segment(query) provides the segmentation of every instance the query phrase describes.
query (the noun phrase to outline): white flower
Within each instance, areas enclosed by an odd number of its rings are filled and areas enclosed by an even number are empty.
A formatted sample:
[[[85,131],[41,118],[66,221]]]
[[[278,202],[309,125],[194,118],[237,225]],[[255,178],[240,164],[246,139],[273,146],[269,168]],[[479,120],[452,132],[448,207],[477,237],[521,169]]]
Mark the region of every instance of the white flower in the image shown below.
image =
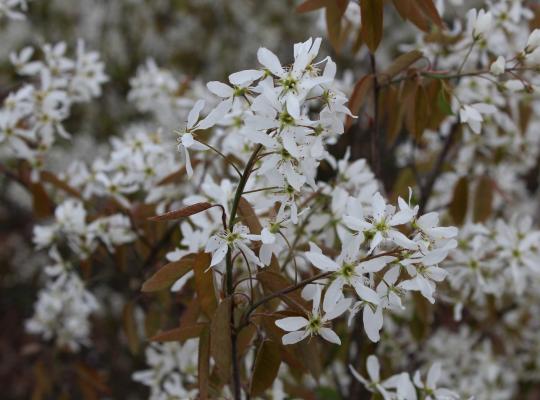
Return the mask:
[[[358,246],[354,243],[346,247],[344,247],[339,257],[335,261],[324,255],[319,247],[317,247],[314,243],[310,243],[310,251],[305,254],[309,261],[316,267],[323,271],[334,272],[333,279],[326,292],[325,297],[325,304],[326,308],[330,308],[340,300],[343,296],[342,292],[344,285],[349,285],[353,287],[358,295],[361,299],[375,305],[379,305],[379,299],[375,291],[366,285],[364,274],[379,271],[396,258],[388,256],[377,257],[367,261],[358,262]]]
[[[369,254],[385,240],[389,240],[399,246],[408,249],[414,249],[418,246],[415,243],[394,227],[411,222],[414,217],[414,210],[407,206],[405,202],[400,202],[400,211],[396,213],[394,207],[386,204],[384,199],[378,191],[371,197],[371,216],[365,217],[364,218],[362,208],[353,205],[348,207],[350,211],[356,214],[343,216],[343,221],[346,226],[352,230],[368,237],[370,241]]]
[[[351,303],[351,299],[343,299],[329,309],[326,309],[323,303],[323,313],[320,309],[321,291],[317,285],[313,299],[312,312],[306,317],[288,317],[274,321],[278,327],[289,332],[282,337],[282,341],[284,345],[294,344],[310,336],[319,335],[329,342],[337,344],[342,344],[339,336],[331,329],[327,327],[330,321],[338,317],[346,311]]]
[[[538,29],[534,29],[529,36],[527,43],[527,45],[525,51],[526,53],[530,53],[537,49],[540,45],[540,30]]]
[[[487,12],[482,9],[478,11],[473,9],[468,12],[468,17],[471,24],[472,22],[472,34],[474,39],[477,40],[486,35],[491,29],[494,23],[493,16],[491,12]]]
[[[186,171],[189,177],[193,176],[193,171],[189,155],[188,149],[201,150],[207,149],[204,145],[196,141],[193,135],[194,131],[207,129],[213,126],[223,118],[230,109],[232,105],[232,99],[226,99],[219,103],[204,119],[199,120],[200,113],[204,107],[205,102],[202,100],[197,101],[188,115],[188,118],[185,130],[177,132],[179,136],[178,141],[179,143],[178,148],[179,152],[183,148],[186,166]]]
[[[393,398],[391,396],[383,386],[380,377],[380,365],[378,360],[376,356],[370,355],[367,359],[366,365],[369,378],[368,380],[361,375],[349,364],[349,368],[354,377],[360,382],[371,392],[380,394],[384,400],[390,400]]]
[[[220,263],[224,258],[229,248],[233,249],[237,249],[243,253],[249,261],[253,262],[257,265],[262,267],[263,265],[252,249],[247,246],[250,241],[261,241],[260,235],[249,234],[249,229],[245,226],[240,224],[236,224],[233,229],[233,231],[222,231],[215,235],[209,238],[206,246],[205,251],[212,253],[210,268]]]
[[[423,391],[426,395],[425,400],[457,400],[461,397],[456,393],[444,388],[438,388],[436,386],[441,374],[441,365],[437,362],[432,365],[428,372],[427,378],[424,383],[421,379],[420,372],[416,371],[414,378],[414,382],[417,387]]]
[[[467,123],[474,133],[478,134],[481,132],[482,124],[484,120],[482,114],[491,115],[489,114],[493,114],[498,110],[495,106],[483,103],[477,103],[469,105],[464,105],[460,108],[459,113],[461,123]]]
[[[490,71],[493,75],[497,76],[502,74],[505,72],[506,68],[506,61],[504,57],[503,56],[499,56],[496,61],[491,64]]]

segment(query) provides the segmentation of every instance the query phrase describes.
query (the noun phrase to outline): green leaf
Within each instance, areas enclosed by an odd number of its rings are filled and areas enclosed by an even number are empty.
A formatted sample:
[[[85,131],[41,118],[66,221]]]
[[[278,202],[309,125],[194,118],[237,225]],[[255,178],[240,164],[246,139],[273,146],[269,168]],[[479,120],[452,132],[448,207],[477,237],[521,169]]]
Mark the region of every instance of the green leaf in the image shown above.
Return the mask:
[[[384,8],[383,0],[360,0],[361,14],[361,30],[363,39],[372,54],[375,52],[382,38],[383,28],[383,6]]]
[[[273,383],[278,373],[281,362],[280,348],[278,344],[270,340],[264,340],[261,344],[257,353],[250,388],[250,392],[252,396],[258,396],[264,393]]]
[[[174,262],[172,262],[159,269],[156,273],[143,283],[141,291],[146,292],[154,292],[169,288],[171,285],[187,273],[192,269],[195,261],[195,255],[189,254]]]
[[[218,306],[211,321],[211,354],[216,364],[218,374],[222,382],[228,382],[231,374],[231,367],[232,361],[231,356],[232,352],[231,333],[231,297],[224,299]]]
[[[441,85],[441,87],[438,93],[437,98],[437,103],[440,110],[446,115],[454,115],[450,105],[450,99],[451,99],[450,95],[448,91],[444,85]]]
[[[323,400],[341,400],[341,396],[339,394],[335,389],[328,387],[320,387],[315,390],[315,392],[317,399]]]

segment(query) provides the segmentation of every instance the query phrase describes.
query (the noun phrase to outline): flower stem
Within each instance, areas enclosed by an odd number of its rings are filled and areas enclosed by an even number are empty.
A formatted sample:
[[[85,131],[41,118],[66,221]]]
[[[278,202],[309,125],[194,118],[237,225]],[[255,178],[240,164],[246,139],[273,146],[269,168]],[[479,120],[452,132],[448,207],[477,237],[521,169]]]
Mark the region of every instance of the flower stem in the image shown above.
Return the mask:
[[[233,201],[230,214],[228,227],[232,233],[240,200],[248,180],[256,161],[257,156],[262,149],[262,145],[258,145],[249,159],[241,176]],[[231,325],[233,329],[231,331],[232,369],[232,381],[234,400],[241,400],[241,390],[240,373],[237,350],[237,331],[234,325],[234,298],[231,302]],[[233,274],[233,267],[232,250],[229,246],[226,257],[226,292],[228,296],[233,296],[234,291]]]

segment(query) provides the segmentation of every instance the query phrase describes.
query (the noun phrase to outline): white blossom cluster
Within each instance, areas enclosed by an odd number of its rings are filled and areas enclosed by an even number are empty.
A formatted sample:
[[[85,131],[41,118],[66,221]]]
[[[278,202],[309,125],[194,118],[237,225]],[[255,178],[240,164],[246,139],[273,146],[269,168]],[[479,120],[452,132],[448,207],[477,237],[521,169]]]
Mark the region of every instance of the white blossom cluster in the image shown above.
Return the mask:
[[[101,87],[108,79],[104,72],[104,65],[99,59],[98,53],[85,50],[84,42],[78,41],[75,59],[66,56],[67,46],[63,41],[54,45],[46,44],[41,48],[42,60],[32,60],[35,49],[28,46],[18,53],[12,53],[10,59],[18,74],[31,78],[36,82],[26,84],[6,97],[0,110],[0,158],[9,160],[13,158],[27,161],[32,168],[32,178],[37,181],[40,171],[44,168],[48,152],[59,136],[65,139],[70,137],[63,124],[68,117],[74,104],[87,102],[101,94]]]
[[[343,119],[350,113],[345,106],[346,98],[332,86],[337,67],[330,58],[315,63],[321,40],[310,40],[295,45],[293,66],[283,67],[277,56],[264,48],[259,49],[258,58],[264,69],[241,71],[230,75],[228,84],[213,81],[208,84],[209,91],[224,99],[201,119],[204,102],[198,101],[189,114],[186,129],[179,131],[179,149],[184,154],[188,176],[194,176],[190,151],[213,150],[227,136],[226,152],[238,155],[253,148],[251,159],[261,153],[251,180],[247,182],[246,189],[256,191],[248,197],[259,210],[278,202],[280,206],[274,217],[263,223],[264,227],[260,234],[251,233],[248,227],[238,223],[232,229],[220,227],[220,209],[192,220],[203,228],[183,238],[190,251],[206,242],[205,251],[212,253],[211,266],[222,272],[228,250],[242,255],[250,265],[269,266],[273,255],[280,259],[287,256],[289,246],[284,232],[301,223],[303,211],[297,212],[308,195],[316,190],[333,192],[333,202],[332,220],[343,251],[335,260],[325,255],[317,244],[312,242],[304,258],[331,278],[320,309],[322,293],[311,293],[308,286],[303,295],[314,304],[312,312],[308,317],[289,317],[275,322],[279,327],[290,332],[283,337],[283,343],[292,344],[312,335],[320,335],[331,342],[340,343],[339,337],[328,327],[330,321],[351,308],[351,317],[362,309],[365,329],[371,340],[378,341],[383,321],[382,309],[402,306],[401,298],[406,291],[419,291],[432,302],[436,283],[442,281],[447,273],[437,266],[456,245],[457,229],[440,227],[436,212],[417,217],[418,209],[399,198],[399,210],[386,202],[373,183],[354,191],[372,178],[368,170],[359,175],[351,174],[358,167],[362,173],[362,161],[348,167],[346,159],[338,162],[327,153],[325,145],[333,142],[343,131]],[[228,215],[234,187],[229,180],[210,186],[210,178],[205,178],[202,188],[203,196],[189,197],[186,203],[205,200],[217,202]],[[339,178],[345,182],[349,171],[352,182],[331,188],[316,182],[314,175],[318,164],[323,159],[342,170]],[[221,128],[208,144],[203,141],[199,133],[215,125]],[[345,287],[352,287],[358,297],[349,298],[344,295]],[[312,230],[324,229],[324,219],[308,228]],[[252,248],[254,242],[261,242],[258,256]],[[317,120],[312,110],[317,105],[320,109]],[[408,236],[399,231],[409,224]],[[406,271],[408,279],[400,278],[401,270]],[[170,257],[176,259],[184,253],[180,251]],[[382,277],[377,284],[376,274]]]
[[[444,150],[445,139],[452,138],[451,162],[442,169],[428,203],[418,207],[415,196],[422,188],[411,188],[408,199],[388,195],[364,159],[351,160],[350,149],[341,158],[328,150],[345,133],[345,120],[358,118],[348,108],[349,83],[337,78],[337,64],[328,56],[318,60],[322,39],[311,39],[294,45],[292,63],[285,63],[264,46],[257,51],[258,67],[229,74],[227,82],[210,81],[207,85],[162,68],[150,57],[130,81],[129,101],[146,122],[123,126],[124,134],[111,137],[109,147],[88,163],[74,158],[57,176],[69,189],[51,191],[57,205],[52,219],[33,227],[35,249],[48,251],[50,263],[44,269],[44,285],[37,295],[33,316],[26,321],[26,331],[74,352],[91,343],[91,318],[99,309],[99,301],[80,276],[79,267],[99,251],[115,254],[117,247],[140,240],[143,232],[133,220],[138,212],[154,215],[205,202],[213,207],[179,222],[180,239],[166,256],[171,263],[198,252],[211,253],[210,269],[216,290],[225,292],[225,274],[230,263],[236,276],[247,277],[234,286],[239,298],[253,300],[252,272],[277,268],[293,283],[314,276],[300,293],[308,308],[304,313],[280,305],[271,324],[279,328],[281,344],[287,349],[318,338],[341,346],[343,329],[362,328],[375,350],[367,359],[366,374],[339,359],[323,370],[320,382],[348,386],[345,376],[351,375],[369,391],[386,400],[515,399],[521,384],[540,382],[540,294],[540,237],[538,192],[525,177],[539,165],[540,131],[538,86],[534,79],[540,63],[540,31],[528,29],[534,15],[523,0],[492,0],[454,20],[456,7],[470,6],[462,0],[436,2],[449,28],[443,41],[433,41],[420,34],[413,45],[402,46],[402,50],[421,49],[428,66],[417,70],[419,80],[455,73],[447,89],[449,113],[438,132],[427,130],[420,141],[399,141],[397,163],[405,168],[410,159],[427,163]],[[0,110],[0,159],[8,164],[28,162],[35,183],[47,169],[47,156],[55,145],[72,136],[64,128],[74,105],[98,98],[108,78],[98,53],[87,50],[80,40],[74,58],[67,57],[67,44],[43,45],[39,52],[29,47],[9,57],[18,74],[30,80],[7,95]],[[132,379],[150,388],[150,399],[197,398],[199,340],[191,339],[183,343],[151,344],[145,352],[148,369],[133,373]],[[458,180],[467,178],[471,194],[462,226],[453,228],[451,204]],[[473,201],[484,189],[477,179],[488,179],[493,198],[491,214],[482,222],[475,221]],[[287,399],[284,388],[292,373],[284,365],[268,394],[277,399]],[[18,19],[26,1],[0,0],[0,16]],[[178,299],[195,275],[191,270],[171,286]],[[358,22],[358,6],[351,1],[346,18]],[[314,388],[320,383],[299,376],[304,386]],[[331,171],[332,178],[321,179],[318,173]],[[221,397],[231,396],[225,386]]]
[[[154,59],[149,59],[147,62],[139,67],[135,76],[129,80],[131,88],[127,96],[128,100],[134,104],[138,111],[145,113],[150,113],[161,126],[165,128],[173,128],[177,123],[180,116],[188,115],[187,113],[194,103],[192,98],[207,95],[206,89],[197,81],[190,81],[188,77],[177,78],[169,71],[158,67]]]
[[[482,306],[486,306],[487,294],[496,298],[515,296],[523,296],[525,291],[536,291],[536,286],[540,277],[540,230],[534,229],[532,219],[528,217],[522,218],[514,217],[507,222],[501,219],[497,220],[490,226],[479,224],[468,224],[460,232],[458,248],[452,253],[452,257],[444,262],[449,272],[449,283],[458,297],[456,301],[459,310],[464,303],[471,302]]]
[[[436,185],[435,194],[430,203],[430,208],[446,205],[451,194],[445,189],[459,178],[488,175],[498,184],[496,199],[499,205],[506,200],[499,193],[507,193],[512,196],[517,196],[523,201],[527,196],[523,180],[518,178],[534,167],[539,154],[540,135],[538,130],[539,122],[534,113],[538,106],[538,82],[535,78],[540,62],[540,30],[530,30],[528,24],[533,16],[532,10],[522,1],[499,0],[487,2],[486,9],[471,9],[467,14],[465,22],[457,19],[450,24],[451,31],[446,33],[451,43],[447,45],[426,42],[420,35],[416,45],[403,47],[408,49],[413,48],[420,49],[427,58],[437,60],[437,64],[430,67],[435,71],[455,71],[465,75],[458,80],[450,94],[451,99],[449,104],[454,114],[445,120],[440,133],[446,137],[450,135],[456,123],[461,123],[463,128],[454,168],[443,175]],[[429,130],[425,133],[427,146],[416,150],[415,158],[422,160],[434,151],[440,151],[441,142],[437,140],[439,134]],[[412,150],[408,143],[401,154],[403,164],[410,158]]]
[[[62,260],[58,252],[51,250],[51,254],[55,264],[46,267],[47,281],[46,286],[39,291],[37,300],[35,304],[33,316],[26,321],[26,330],[30,333],[39,335],[45,340],[52,340],[60,348],[67,348],[76,352],[81,346],[90,344],[89,338],[91,325],[88,318],[99,309],[98,301],[94,295],[86,289],[85,284],[74,270],[72,265]]]
[[[172,343],[154,344],[148,347],[145,353],[148,369],[133,373],[133,380],[141,383],[149,387],[150,391],[149,400],[188,399],[196,398],[198,390],[196,389],[197,385],[196,375],[197,371],[197,363],[198,339],[191,339],[182,344],[174,342]]]
[[[360,381],[369,391],[380,395],[385,400],[399,399],[400,400],[415,400],[419,399],[434,400],[456,400],[461,398],[458,394],[441,386],[439,380],[447,374],[447,371],[443,371],[440,363],[434,363],[429,369],[424,379],[418,369],[414,374],[412,379],[406,371],[383,380],[380,375],[380,366],[378,358],[374,355],[370,355],[367,359],[366,368],[369,376],[366,378],[350,367],[354,377]]]

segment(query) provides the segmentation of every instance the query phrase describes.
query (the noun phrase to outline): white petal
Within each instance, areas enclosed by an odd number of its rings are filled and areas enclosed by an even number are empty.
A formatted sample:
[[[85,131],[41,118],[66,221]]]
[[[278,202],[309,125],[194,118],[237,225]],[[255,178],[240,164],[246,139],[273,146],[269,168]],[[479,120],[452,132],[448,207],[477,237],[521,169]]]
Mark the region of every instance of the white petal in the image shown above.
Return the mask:
[[[379,332],[382,327],[383,323],[382,310],[378,307],[374,314],[370,306],[365,306],[363,312],[363,321],[365,332],[369,339],[373,342],[377,342],[380,340],[380,336]]]
[[[194,105],[188,115],[187,127],[188,129],[193,127],[197,121],[199,117],[200,111],[203,109],[205,104],[204,100],[198,100]]]
[[[250,84],[254,81],[262,77],[265,72],[258,70],[243,70],[229,75],[229,80],[232,84],[237,85],[241,85]]]
[[[227,244],[224,244],[213,253],[210,266],[214,266],[216,265],[223,260],[227,252],[228,248]]]
[[[373,304],[379,304],[380,300],[379,297],[375,291],[370,288],[369,288],[362,283],[360,278],[354,283],[354,288],[356,292],[360,298]]]
[[[285,334],[282,338],[282,342],[285,346],[286,345],[294,344],[302,340],[307,337],[309,333],[305,331],[297,331],[295,332],[291,332],[287,334]]]
[[[217,81],[211,81],[207,83],[207,87],[209,91],[220,97],[225,98],[232,97],[234,93],[234,89],[229,86],[221,82]]]
[[[382,257],[377,257],[370,260],[359,263],[356,269],[358,273],[377,272],[384,268],[388,264],[397,258],[390,256],[380,256]]]
[[[277,326],[282,329],[288,331],[295,331],[300,329],[306,326],[309,322],[306,318],[302,317],[288,317],[286,318],[280,319],[275,321],[276,326]]]
[[[223,118],[232,107],[232,99],[226,99],[217,105],[217,107],[210,112],[207,117],[202,120],[197,126],[198,129],[207,129],[211,127],[222,120]]]
[[[370,355],[367,360],[367,364],[366,364],[369,377],[370,377],[371,381],[375,382],[379,382],[380,380],[380,365],[378,360],[376,356],[372,355]]]
[[[434,389],[440,377],[441,373],[441,365],[439,362],[435,362],[431,367],[429,370],[426,383],[429,388]]]
[[[269,50],[265,48],[259,48],[257,55],[258,61],[265,67],[273,74],[277,76],[282,76],[284,73],[284,71],[279,60],[277,56]]]
[[[320,337],[321,336],[326,340],[332,343],[334,343],[340,345],[341,341],[338,335],[332,330],[324,327],[319,330]]]
[[[321,253],[311,252],[306,252],[305,254],[309,261],[316,267],[324,271],[336,271],[340,268],[338,264],[334,261],[328,257]]]
[[[340,316],[350,307],[352,300],[353,299],[343,298],[335,304],[334,304],[333,308],[329,309],[330,310],[325,310],[326,312],[324,319],[325,321],[329,321],[334,319]],[[324,309],[324,304],[323,307]]]
[[[330,284],[325,293],[323,304],[323,309],[327,312],[336,306],[337,302],[343,297],[342,289],[344,284],[343,278],[339,277],[334,280]]]

